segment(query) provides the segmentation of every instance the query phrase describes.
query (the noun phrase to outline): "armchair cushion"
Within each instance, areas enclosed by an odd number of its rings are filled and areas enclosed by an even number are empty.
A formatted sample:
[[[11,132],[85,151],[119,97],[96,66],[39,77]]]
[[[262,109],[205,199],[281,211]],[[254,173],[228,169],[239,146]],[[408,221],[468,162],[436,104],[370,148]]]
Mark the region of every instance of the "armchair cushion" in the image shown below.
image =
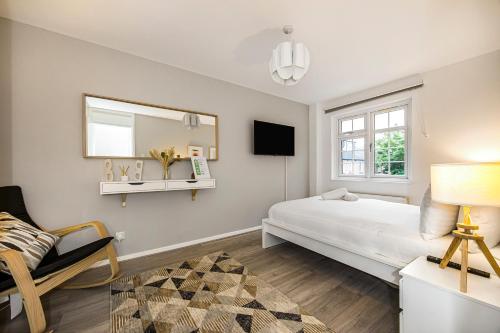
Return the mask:
[[[43,231],[36,228],[31,225],[20,220],[8,213],[4,212],[0,212],[0,249],[12,249],[21,252],[23,258],[29,270],[35,270],[44,257],[52,248],[58,240],[59,237]],[[7,264],[0,260],[0,271],[10,274]]]
[[[59,257],[51,258],[47,257],[42,260],[37,269],[31,272],[32,279],[38,279],[68,267],[84,259],[105,247],[114,237],[105,237],[81,247],[58,256]],[[0,273],[0,292],[11,288],[15,286],[14,279],[9,275],[4,273]]]
[[[26,208],[23,196],[22,189],[18,186],[2,186],[0,189],[0,212],[8,212],[12,215],[26,223],[38,229],[42,230],[44,229],[36,224],[30,216]],[[54,258],[58,256],[58,253],[56,247],[53,247],[45,256],[44,258]]]

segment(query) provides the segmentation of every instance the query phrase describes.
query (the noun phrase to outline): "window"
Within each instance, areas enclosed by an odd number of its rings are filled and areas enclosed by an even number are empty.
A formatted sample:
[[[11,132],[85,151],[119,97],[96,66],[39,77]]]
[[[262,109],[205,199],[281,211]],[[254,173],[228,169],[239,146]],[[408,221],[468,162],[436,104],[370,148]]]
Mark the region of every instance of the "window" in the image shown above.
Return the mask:
[[[336,144],[334,154],[337,166],[333,174],[337,177],[382,178],[408,178],[408,125],[409,101],[405,103],[390,107],[373,109],[348,115],[343,117],[334,118],[337,124],[334,132]]]
[[[340,127],[340,134],[339,138],[340,146],[340,165],[339,167],[341,175],[361,176],[365,174],[365,129],[366,117],[365,115],[346,119],[345,118],[339,121]]]

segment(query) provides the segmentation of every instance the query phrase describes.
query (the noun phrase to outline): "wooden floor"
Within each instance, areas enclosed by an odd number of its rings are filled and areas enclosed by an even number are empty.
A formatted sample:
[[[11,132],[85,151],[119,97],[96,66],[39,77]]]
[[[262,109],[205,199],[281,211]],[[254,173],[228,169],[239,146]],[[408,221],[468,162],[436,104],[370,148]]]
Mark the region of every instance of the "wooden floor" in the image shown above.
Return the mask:
[[[225,251],[245,265],[254,273],[277,288],[303,307],[308,312],[322,321],[336,332],[381,332],[386,333],[398,331],[398,290],[391,287],[379,279],[340,263],[290,243],[286,243],[267,249],[262,249],[260,231],[242,235],[122,262],[121,267],[125,274],[148,270],[185,259],[221,250]],[[80,290],[56,290],[43,297],[43,303],[49,327],[57,333],[70,332],[108,332],[110,311],[109,296],[109,285],[97,288]],[[5,333],[29,332],[24,313],[10,322],[8,309],[0,311],[0,332]],[[106,273],[103,268],[87,271],[81,279],[94,279]]]

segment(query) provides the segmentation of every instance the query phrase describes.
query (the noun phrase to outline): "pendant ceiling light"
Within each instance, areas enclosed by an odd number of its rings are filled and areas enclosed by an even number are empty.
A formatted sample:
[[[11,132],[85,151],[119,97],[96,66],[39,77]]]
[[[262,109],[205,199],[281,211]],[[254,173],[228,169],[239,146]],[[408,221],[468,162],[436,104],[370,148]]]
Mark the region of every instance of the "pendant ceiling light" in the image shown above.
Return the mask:
[[[300,79],[305,75],[308,70],[310,62],[310,57],[308,49],[303,43],[298,43],[291,40],[280,43],[274,50],[273,50],[269,65],[271,76],[274,81],[285,86],[291,86],[297,84]],[[289,37],[293,31],[293,27],[289,25],[283,27],[283,32]]]

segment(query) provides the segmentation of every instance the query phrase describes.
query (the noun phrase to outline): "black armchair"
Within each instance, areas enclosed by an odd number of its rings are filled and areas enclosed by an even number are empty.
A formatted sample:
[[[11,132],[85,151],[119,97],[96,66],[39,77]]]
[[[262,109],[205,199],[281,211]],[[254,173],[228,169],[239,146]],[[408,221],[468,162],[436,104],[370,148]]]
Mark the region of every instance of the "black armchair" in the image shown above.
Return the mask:
[[[5,274],[0,272],[0,297],[10,295],[18,292],[21,294],[29,323],[31,333],[40,333],[45,331],[46,323],[44,314],[40,299],[42,295],[55,288],[85,270],[100,260],[109,259],[111,274],[106,280],[86,284],[74,285],[64,285],[63,288],[85,288],[97,286],[109,283],[119,277],[119,268],[115,250],[112,243],[113,237],[110,237],[104,225],[98,221],[89,222],[52,231],[47,231],[36,224],[28,214],[24,201],[21,188],[17,186],[0,187],[0,212],[7,212],[19,219],[37,228],[61,237],[88,227],[94,227],[101,239],[66,253],[59,255],[55,247],[49,251],[35,270],[30,273],[20,253],[14,250],[0,250],[0,259],[6,263],[12,275]]]

